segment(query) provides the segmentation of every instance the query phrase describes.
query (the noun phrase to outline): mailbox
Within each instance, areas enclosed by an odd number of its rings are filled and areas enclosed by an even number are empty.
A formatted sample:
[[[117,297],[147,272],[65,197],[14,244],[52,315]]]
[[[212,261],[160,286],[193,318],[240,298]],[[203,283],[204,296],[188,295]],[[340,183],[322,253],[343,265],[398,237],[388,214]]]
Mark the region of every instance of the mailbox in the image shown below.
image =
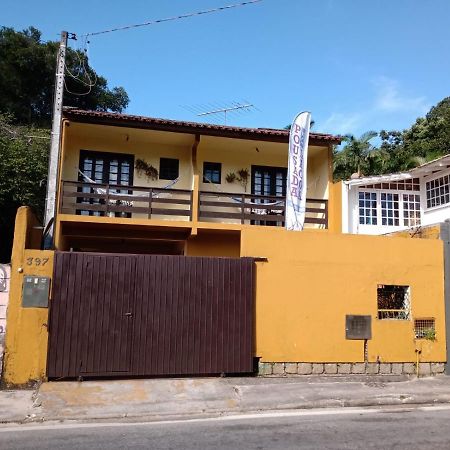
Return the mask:
[[[50,279],[49,277],[29,276],[24,276],[23,284],[22,301],[22,307],[27,308],[47,308],[48,306]]]
[[[346,339],[355,340],[369,340],[372,338],[371,323],[371,315],[346,315]]]

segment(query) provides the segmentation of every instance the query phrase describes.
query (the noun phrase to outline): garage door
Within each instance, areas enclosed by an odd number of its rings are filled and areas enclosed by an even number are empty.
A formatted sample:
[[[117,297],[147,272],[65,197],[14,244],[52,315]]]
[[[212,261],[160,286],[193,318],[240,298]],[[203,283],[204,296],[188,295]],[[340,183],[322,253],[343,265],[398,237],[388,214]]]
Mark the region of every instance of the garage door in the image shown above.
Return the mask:
[[[57,252],[55,257],[49,328],[48,377],[52,379],[82,377],[119,376],[204,375],[226,373],[248,373],[253,371],[254,313],[254,261],[250,258],[223,258],[145,255],[118,255],[70,252]]]

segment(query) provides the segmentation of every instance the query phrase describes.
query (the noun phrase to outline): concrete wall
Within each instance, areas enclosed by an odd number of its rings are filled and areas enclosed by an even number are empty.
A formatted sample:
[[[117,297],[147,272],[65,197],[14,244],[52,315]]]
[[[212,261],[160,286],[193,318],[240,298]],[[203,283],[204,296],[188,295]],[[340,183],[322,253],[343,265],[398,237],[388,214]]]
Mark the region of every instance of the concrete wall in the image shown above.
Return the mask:
[[[5,336],[6,332],[6,314],[8,302],[10,287],[10,265],[0,264],[0,372],[1,374],[3,357]]]
[[[256,354],[264,362],[339,362],[352,363],[364,361],[364,349],[362,341],[345,340],[345,314],[371,315],[373,339],[368,342],[368,362],[416,362],[416,349],[421,349],[421,362],[442,362],[446,359],[444,307],[443,252],[442,241],[386,237],[345,235],[309,230],[302,232],[290,232],[280,229],[260,229],[256,227],[243,230],[241,238],[241,256],[263,256],[268,258],[268,262],[257,262],[256,327]],[[377,284],[394,284],[411,286],[411,320],[377,320]],[[414,340],[413,319],[418,317],[436,318],[436,341]]]
[[[46,276],[51,277],[53,270],[53,251],[44,251],[28,248],[34,246],[30,237],[33,233],[33,226],[36,222],[29,208],[22,207],[17,211],[15,230],[15,237],[13,246],[11,268],[11,284],[9,301],[7,313],[7,321],[8,325],[5,344],[4,367],[2,378],[6,384],[23,385],[45,378],[46,373],[48,312],[48,308],[22,308],[22,284],[24,275]],[[36,264],[36,258],[48,258],[46,265]]]

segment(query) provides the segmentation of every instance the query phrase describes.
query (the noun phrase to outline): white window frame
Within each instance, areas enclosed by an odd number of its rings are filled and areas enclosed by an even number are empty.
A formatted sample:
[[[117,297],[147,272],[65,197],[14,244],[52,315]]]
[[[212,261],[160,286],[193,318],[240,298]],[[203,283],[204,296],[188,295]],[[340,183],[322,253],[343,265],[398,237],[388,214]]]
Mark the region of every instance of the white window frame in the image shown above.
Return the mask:
[[[437,210],[441,208],[448,207],[450,206],[450,202],[445,203],[438,205],[428,207],[427,187],[427,183],[448,176],[449,178],[449,190],[450,188],[450,170],[446,170],[423,178],[423,204],[424,210],[428,211],[432,211]]]
[[[359,232],[367,232],[372,233],[378,230],[382,230],[386,232],[389,232],[408,229],[414,226],[419,226],[423,221],[423,215],[420,191],[402,190],[373,189],[363,187],[365,188],[359,188],[356,200],[357,204],[356,205],[357,218],[356,222]],[[366,193],[375,193],[377,205],[376,209],[377,213],[377,225],[369,224],[364,224],[360,223],[359,206],[359,193]],[[399,212],[399,225],[382,225],[382,215],[381,194],[398,194]],[[404,213],[403,195],[415,195],[419,196],[418,209],[420,215],[418,224],[413,225],[405,225],[404,222],[405,218]]]

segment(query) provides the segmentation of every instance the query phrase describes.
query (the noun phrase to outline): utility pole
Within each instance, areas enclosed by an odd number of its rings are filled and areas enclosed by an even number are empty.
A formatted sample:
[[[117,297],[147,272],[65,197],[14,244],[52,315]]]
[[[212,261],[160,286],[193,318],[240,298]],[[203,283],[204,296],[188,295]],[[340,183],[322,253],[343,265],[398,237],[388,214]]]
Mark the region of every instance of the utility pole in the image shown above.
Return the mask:
[[[62,115],[64,84],[65,63],[68,33],[62,30],[61,35],[60,44],[57,57],[53,110],[50,153],[49,158],[49,164],[47,182],[47,189],[44,224],[44,248],[49,249],[53,248],[54,223],[56,211],[56,195],[58,179],[58,171],[60,150]]]

